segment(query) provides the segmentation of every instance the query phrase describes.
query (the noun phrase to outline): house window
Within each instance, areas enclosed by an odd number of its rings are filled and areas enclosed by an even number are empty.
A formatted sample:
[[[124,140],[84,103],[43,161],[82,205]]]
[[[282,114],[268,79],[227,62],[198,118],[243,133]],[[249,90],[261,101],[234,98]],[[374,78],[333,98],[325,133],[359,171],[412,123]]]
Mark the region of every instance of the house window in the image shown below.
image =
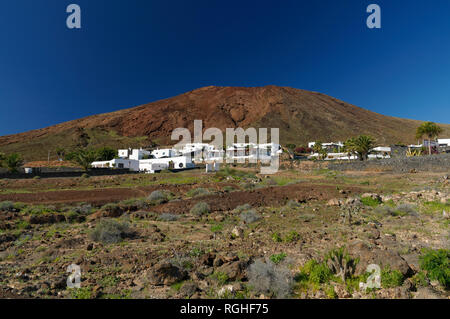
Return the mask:
[[[118,168],[124,168],[124,164],[123,163],[119,163],[118,166]]]

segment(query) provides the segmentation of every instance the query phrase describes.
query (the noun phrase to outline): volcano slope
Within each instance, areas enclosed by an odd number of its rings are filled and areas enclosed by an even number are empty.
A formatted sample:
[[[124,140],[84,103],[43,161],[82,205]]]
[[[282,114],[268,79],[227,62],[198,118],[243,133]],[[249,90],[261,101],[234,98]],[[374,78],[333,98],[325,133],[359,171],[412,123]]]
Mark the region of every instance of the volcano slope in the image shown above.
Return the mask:
[[[49,152],[55,155],[57,147],[63,147],[68,150],[78,147],[90,147],[109,146],[114,148],[127,147],[146,147],[155,142],[161,145],[174,144],[170,139],[171,133],[175,128],[184,127],[193,131],[194,120],[203,120],[203,128],[216,127],[222,130],[239,127],[245,128],[252,127],[280,128],[280,140],[282,144],[291,143],[304,146],[307,142],[316,140],[329,141],[343,140],[361,134],[367,134],[375,137],[381,146],[399,142],[408,143],[415,143],[415,131],[421,122],[381,115],[344,102],[324,94],[291,88],[272,86],[247,88],[243,87],[217,87],[211,86],[198,89],[170,98],[139,106],[110,113],[95,115],[45,128],[14,135],[0,137],[0,151],[8,153],[13,152],[21,153],[28,160],[46,160]],[[443,124],[443,135],[450,135],[450,125]]]

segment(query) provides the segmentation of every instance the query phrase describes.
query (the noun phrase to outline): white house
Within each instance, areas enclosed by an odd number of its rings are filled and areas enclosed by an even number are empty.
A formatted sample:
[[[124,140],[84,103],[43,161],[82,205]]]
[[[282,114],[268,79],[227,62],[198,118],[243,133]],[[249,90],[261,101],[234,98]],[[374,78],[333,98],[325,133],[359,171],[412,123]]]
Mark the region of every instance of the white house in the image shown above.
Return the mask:
[[[151,152],[150,151],[144,150],[142,148],[140,149],[132,149],[130,153],[128,158],[134,160],[139,160],[147,158],[151,156]]]
[[[121,158],[128,158],[131,152],[131,150],[129,149],[119,149],[118,152],[118,156]]]
[[[151,155],[155,158],[165,158],[178,156],[180,155],[179,152],[174,149],[159,149],[151,151]]]
[[[190,157],[184,156],[178,156],[179,153],[175,150],[171,149],[155,150],[154,156],[150,151],[139,149],[123,149],[118,151],[119,155],[119,158],[108,161],[97,161],[92,163],[91,166],[95,168],[122,168],[129,169],[132,171],[139,171],[152,173],[166,169],[183,169],[195,167],[195,166]]]
[[[445,138],[447,139],[438,139],[438,143],[440,147],[446,147],[450,146],[450,138]]]
[[[201,162],[212,159],[218,160],[219,158],[223,158],[223,151],[215,149],[215,145],[204,143],[188,143],[184,145],[177,151],[183,156],[189,156],[196,162]]]
[[[114,168],[125,169],[129,169],[132,171],[139,171],[139,161],[137,160],[122,158],[119,158],[108,161],[96,161],[90,164],[94,168]]]
[[[150,172],[155,170],[154,168],[154,164],[159,164],[166,167],[162,169],[173,169],[178,170],[196,167],[189,156],[176,156],[178,157],[162,158],[145,159],[139,161],[139,171],[145,171]]]
[[[322,148],[325,149],[331,150],[332,149],[337,149],[339,153],[344,146],[344,144],[343,143],[339,141],[340,142],[336,142],[322,143]],[[309,142],[308,144],[308,148],[313,148],[316,143],[317,142]]]
[[[270,160],[272,156],[276,156],[282,153],[281,145],[274,143],[259,144],[249,143],[235,143],[226,148],[226,154],[227,158],[239,160],[247,159],[258,160]]]
[[[142,160],[140,164],[139,169],[141,172],[150,173],[160,172],[161,171],[169,168],[169,164],[167,163],[158,163],[148,162],[148,160]]]

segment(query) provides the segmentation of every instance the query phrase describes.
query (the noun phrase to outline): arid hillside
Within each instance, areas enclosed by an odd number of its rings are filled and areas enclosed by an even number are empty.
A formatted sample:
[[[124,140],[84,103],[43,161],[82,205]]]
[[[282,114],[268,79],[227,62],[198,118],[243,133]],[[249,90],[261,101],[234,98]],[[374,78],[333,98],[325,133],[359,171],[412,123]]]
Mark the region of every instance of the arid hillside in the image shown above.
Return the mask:
[[[422,122],[381,115],[355,106],[326,95],[292,88],[271,86],[250,88],[236,87],[215,87],[211,86],[202,88],[171,98],[115,112],[91,116],[45,128],[14,135],[0,137],[0,152],[19,152],[28,160],[46,159],[49,151],[54,158],[57,146],[72,149],[79,146],[96,147],[105,145],[113,147],[145,147],[154,142],[162,145],[171,143],[170,136],[173,129],[180,127],[186,127],[192,130],[194,119],[203,119],[203,128],[216,127],[223,129],[230,127],[279,127],[281,143],[293,143],[301,146],[313,140],[332,141],[343,140],[359,134],[368,134],[374,136],[381,145],[399,142],[408,143],[415,142],[415,129]],[[450,124],[441,124],[444,129],[443,136],[450,136]]]

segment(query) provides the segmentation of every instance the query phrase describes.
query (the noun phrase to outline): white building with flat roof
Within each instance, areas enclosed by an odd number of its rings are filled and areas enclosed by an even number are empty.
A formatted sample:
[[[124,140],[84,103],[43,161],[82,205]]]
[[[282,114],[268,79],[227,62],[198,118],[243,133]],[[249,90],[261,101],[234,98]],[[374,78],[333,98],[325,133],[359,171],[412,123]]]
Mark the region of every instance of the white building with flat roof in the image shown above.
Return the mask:
[[[145,159],[139,161],[139,171],[150,171],[154,170],[155,164],[157,164],[166,167],[163,169],[171,169],[178,170],[187,169],[195,167],[195,166],[192,160],[189,156],[176,156],[178,157],[162,158]]]
[[[446,138],[444,139],[438,139],[438,143],[440,147],[446,147],[450,146],[450,138]]]
[[[180,156],[181,154],[177,150],[173,149],[156,149],[151,152],[151,155],[155,158],[164,158]]]
[[[91,167],[96,168],[112,168],[125,169],[129,169],[132,171],[139,171],[139,162],[140,161],[131,159],[123,158],[118,158],[108,161],[96,161],[92,163],[91,162]]]

